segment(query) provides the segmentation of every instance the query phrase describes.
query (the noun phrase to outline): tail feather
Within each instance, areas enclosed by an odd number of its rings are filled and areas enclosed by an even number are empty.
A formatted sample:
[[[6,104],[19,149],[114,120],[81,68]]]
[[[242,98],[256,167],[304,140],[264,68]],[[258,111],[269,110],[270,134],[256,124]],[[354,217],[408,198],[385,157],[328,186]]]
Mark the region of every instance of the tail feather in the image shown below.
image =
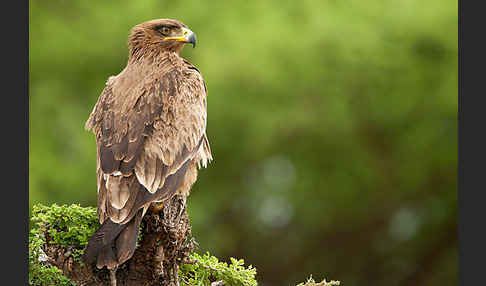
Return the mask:
[[[113,223],[110,219],[107,219],[96,232],[92,235],[84,252],[83,259],[85,263],[90,264],[96,262],[97,267],[101,269],[105,266],[109,269],[113,269],[127,260],[131,258],[135,250],[138,233],[143,213],[143,209],[140,209],[136,215],[126,224]]]
[[[99,270],[105,266],[109,269],[114,269],[118,266],[117,259],[116,259],[113,247],[113,243],[109,243],[111,244],[104,246],[98,254],[96,266]]]
[[[116,240],[115,244],[116,246],[117,259],[119,264],[123,263],[132,257],[135,251],[138,234],[142,217],[142,208],[133,219],[128,223],[126,228],[122,231]]]
[[[109,219],[106,219],[99,229],[92,235],[88,241],[88,244],[84,252],[83,258],[84,262],[89,264],[94,262],[99,254],[103,251],[103,256],[111,257],[110,251],[111,251],[115,239],[119,234],[126,226],[126,225],[114,223]]]

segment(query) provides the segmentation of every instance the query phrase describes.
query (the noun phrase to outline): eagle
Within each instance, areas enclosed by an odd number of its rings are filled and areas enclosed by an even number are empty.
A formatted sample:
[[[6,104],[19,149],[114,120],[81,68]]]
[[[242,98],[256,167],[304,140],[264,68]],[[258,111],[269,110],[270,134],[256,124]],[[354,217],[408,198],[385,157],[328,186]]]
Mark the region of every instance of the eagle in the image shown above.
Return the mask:
[[[200,71],[191,63],[179,55],[186,43],[196,46],[196,36],[184,23],[173,19],[155,19],[136,25],[131,29],[128,40],[129,53],[127,65],[118,75],[109,77],[85,125],[85,129],[95,134],[97,149],[97,213],[101,226],[89,239],[83,258],[86,263],[96,263],[97,268],[107,267],[111,272],[134,255],[140,223],[148,208],[169,199],[177,193],[186,197],[197,178],[198,169],[205,167],[213,159],[206,133],[207,111],[207,88]]]

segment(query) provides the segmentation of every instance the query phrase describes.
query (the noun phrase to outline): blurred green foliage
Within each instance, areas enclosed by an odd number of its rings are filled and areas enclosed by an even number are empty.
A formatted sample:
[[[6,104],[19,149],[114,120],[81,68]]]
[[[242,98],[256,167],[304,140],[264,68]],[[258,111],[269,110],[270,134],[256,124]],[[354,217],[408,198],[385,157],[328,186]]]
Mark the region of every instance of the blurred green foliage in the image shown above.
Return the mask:
[[[457,21],[457,1],[381,0],[276,1],[90,1],[30,0],[30,130],[29,203],[96,205],[95,136],[82,129],[108,77],[121,72],[127,61],[127,37],[131,26],[153,18],[173,18],[183,21],[198,35],[197,49],[187,48],[181,53],[201,70],[208,88],[208,133],[215,161],[201,172],[188,201],[193,232],[203,251],[208,250],[217,257],[241,257],[258,269],[257,279],[261,285],[296,285],[312,272],[317,281],[330,276],[347,285],[452,285],[457,284]]]

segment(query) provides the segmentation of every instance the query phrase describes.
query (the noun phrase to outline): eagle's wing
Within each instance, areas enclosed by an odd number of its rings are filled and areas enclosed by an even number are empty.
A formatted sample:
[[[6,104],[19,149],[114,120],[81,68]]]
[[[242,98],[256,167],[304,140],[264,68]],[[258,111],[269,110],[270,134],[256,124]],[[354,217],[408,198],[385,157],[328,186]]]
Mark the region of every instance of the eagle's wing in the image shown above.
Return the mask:
[[[92,129],[96,136],[97,149],[98,213],[101,224],[109,217],[112,222],[123,224],[129,221],[141,207],[152,201],[160,200],[173,193],[180,183],[169,190],[163,187],[168,177],[176,173],[184,164],[193,159],[206,166],[207,161],[212,159],[208,141],[206,135],[206,86],[198,70],[186,61],[182,69],[171,69],[152,77],[145,78],[136,82],[130,81],[126,70],[116,77],[110,77],[85,126],[88,130]]]

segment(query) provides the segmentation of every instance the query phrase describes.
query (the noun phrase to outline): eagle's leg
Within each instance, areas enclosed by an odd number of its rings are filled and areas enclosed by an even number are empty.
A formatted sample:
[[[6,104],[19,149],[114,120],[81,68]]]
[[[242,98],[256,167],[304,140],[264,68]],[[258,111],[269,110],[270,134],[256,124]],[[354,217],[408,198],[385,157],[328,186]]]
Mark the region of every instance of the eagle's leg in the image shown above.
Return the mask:
[[[117,267],[116,267],[113,269],[108,270],[110,271],[110,286],[115,286],[117,285],[116,276]]]

